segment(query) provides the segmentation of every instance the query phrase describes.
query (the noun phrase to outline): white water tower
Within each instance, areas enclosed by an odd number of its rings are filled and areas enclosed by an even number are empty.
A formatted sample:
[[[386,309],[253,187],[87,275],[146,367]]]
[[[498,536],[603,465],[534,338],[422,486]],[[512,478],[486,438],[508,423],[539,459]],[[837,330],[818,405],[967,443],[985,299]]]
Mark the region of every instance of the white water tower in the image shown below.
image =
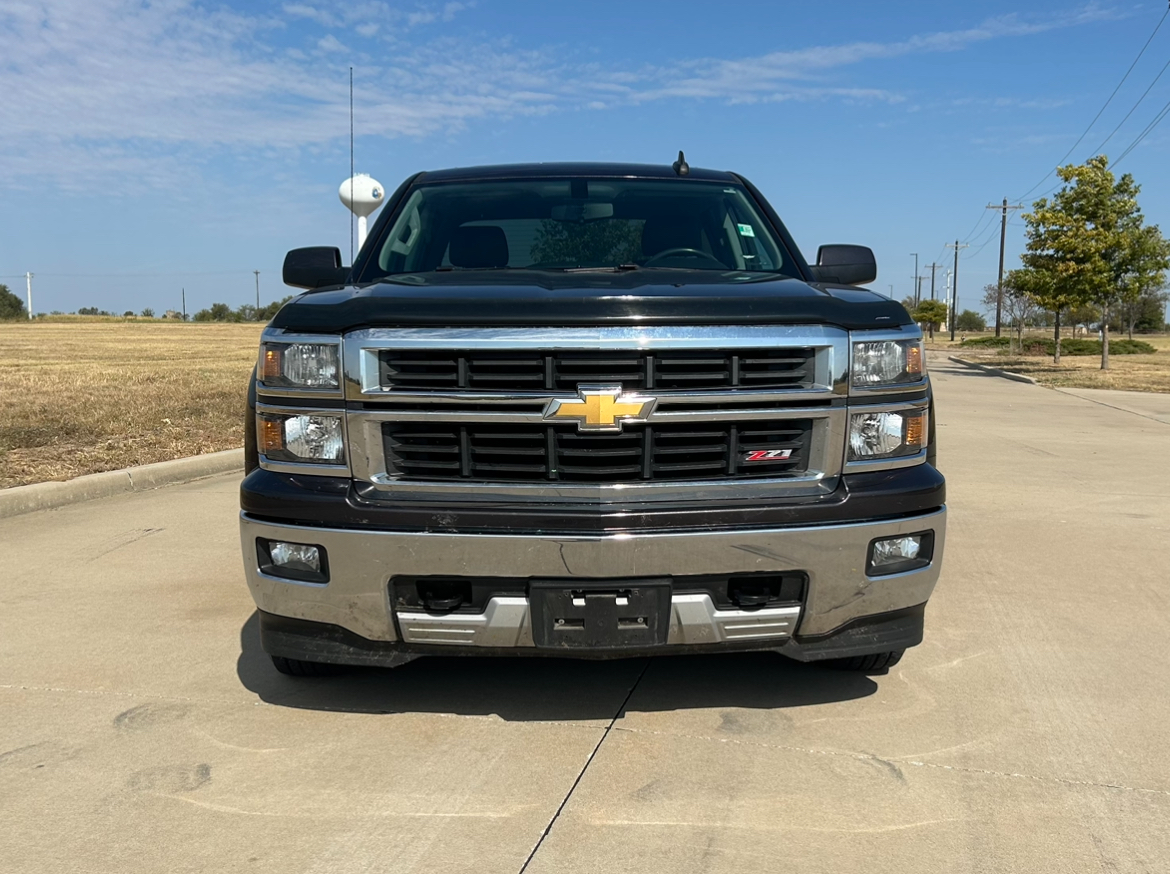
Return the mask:
[[[367,218],[383,204],[385,197],[384,186],[367,174],[357,174],[342,183],[339,189],[339,196],[342,203],[358,217],[358,248],[363,245],[367,235]]]

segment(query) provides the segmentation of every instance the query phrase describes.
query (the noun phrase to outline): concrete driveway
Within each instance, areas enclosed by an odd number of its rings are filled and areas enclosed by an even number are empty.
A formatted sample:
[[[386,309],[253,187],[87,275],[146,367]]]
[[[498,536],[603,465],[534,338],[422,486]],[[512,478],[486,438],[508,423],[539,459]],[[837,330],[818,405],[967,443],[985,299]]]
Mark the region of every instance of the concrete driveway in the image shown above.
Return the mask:
[[[1125,408],[940,364],[936,369],[941,465],[949,478],[951,515],[945,571],[927,616],[927,639],[886,676],[867,678],[801,665],[767,654],[614,662],[424,659],[393,671],[363,671],[321,682],[278,676],[262,654],[237,552],[235,477],[225,477],[0,521],[0,869],[6,872],[606,872],[1150,872],[1170,870],[1170,424]]]

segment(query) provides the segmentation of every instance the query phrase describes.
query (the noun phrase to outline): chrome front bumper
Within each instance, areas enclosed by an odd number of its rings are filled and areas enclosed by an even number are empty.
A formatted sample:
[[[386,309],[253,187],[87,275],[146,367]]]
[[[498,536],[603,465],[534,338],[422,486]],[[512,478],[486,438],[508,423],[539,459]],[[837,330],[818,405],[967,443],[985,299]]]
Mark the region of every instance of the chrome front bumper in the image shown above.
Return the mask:
[[[760,530],[630,534],[586,537],[518,534],[470,534],[333,529],[265,522],[241,514],[241,541],[248,584],[257,607],[267,614],[334,625],[372,641],[441,646],[516,648],[533,647],[528,603],[525,597],[494,597],[483,614],[396,612],[390,603],[389,580],[394,575],[439,575],[518,578],[623,579],[688,575],[804,571],[810,580],[804,605],[748,611],[716,609],[708,595],[676,593],[672,600],[668,646],[773,641],[779,644],[793,636],[823,636],[859,619],[925,604],[937,581],[944,549],[946,509],[935,512],[896,520]],[[329,584],[300,583],[261,572],[257,555],[256,538],[315,544],[327,550],[330,578]],[[900,574],[867,577],[865,563],[873,539],[934,531],[934,553],[929,566]]]

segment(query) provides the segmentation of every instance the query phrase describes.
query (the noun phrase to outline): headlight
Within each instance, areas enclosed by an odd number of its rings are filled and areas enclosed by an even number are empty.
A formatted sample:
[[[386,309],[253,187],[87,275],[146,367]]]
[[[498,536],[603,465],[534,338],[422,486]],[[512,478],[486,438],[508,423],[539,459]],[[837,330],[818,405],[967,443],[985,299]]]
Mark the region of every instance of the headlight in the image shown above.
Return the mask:
[[[276,387],[339,389],[339,346],[335,344],[305,343],[265,343],[261,345],[260,366],[260,380],[265,386]]]
[[[848,461],[859,461],[896,458],[916,455],[926,448],[928,440],[928,413],[926,409],[895,412],[867,412],[851,414]]]
[[[874,387],[919,382],[925,373],[925,360],[922,339],[909,340],[866,341],[853,343],[852,385],[856,387]]]
[[[340,416],[312,414],[298,415],[262,412],[258,416],[258,426],[257,433],[260,452],[268,459],[274,461],[299,462],[330,464],[345,464],[345,454],[342,421]]]

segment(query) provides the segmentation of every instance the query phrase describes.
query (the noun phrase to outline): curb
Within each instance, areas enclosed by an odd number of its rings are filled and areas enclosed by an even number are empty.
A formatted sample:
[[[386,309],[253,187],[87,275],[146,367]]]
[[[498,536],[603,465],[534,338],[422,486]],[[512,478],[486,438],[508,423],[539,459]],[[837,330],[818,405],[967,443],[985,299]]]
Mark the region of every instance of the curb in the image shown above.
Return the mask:
[[[1011,372],[974,362],[955,356],[949,356],[948,359],[952,362],[993,375],[1014,381],[1035,385],[1041,384],[1036,379],[1025,375]]]
[[[83,476],[61,482],[44,482],[0,490],[0,519],[119,494],[142,491],[188,482],[210,476],[244,470],[244,449],[229,450]]]

